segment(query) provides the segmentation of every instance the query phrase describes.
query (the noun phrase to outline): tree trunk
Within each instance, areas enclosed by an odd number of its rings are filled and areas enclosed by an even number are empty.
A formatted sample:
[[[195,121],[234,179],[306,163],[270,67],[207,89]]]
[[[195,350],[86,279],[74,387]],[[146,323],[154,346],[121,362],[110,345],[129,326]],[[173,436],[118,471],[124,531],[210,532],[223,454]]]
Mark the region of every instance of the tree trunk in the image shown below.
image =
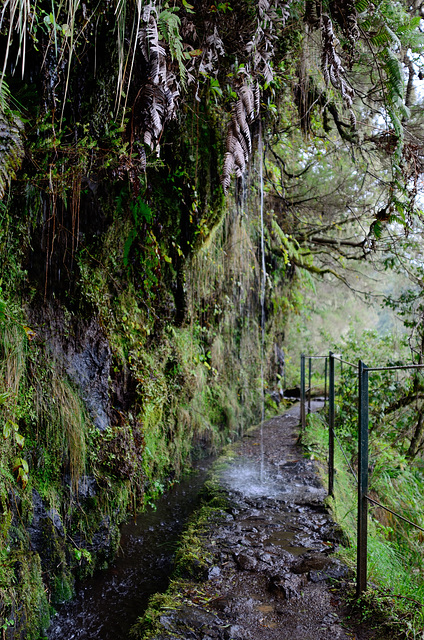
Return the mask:
[[[409,448],[407,452],[406,457],[410,459],[414,459],[418,452],[422,444],[423,440],[424,432],[423,409],[421,408],[418,414],[418,419],[413,436],[411,440]]]

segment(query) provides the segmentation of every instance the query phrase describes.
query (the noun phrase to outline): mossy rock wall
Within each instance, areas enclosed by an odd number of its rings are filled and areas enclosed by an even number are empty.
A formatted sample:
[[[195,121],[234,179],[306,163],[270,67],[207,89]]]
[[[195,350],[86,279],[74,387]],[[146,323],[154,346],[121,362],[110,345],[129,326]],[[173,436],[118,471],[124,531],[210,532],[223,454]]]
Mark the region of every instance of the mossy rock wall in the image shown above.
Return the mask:
[[[286,283],[283,270],[267,278],[265,296],[265,344],[261,346],[261,272],[258,168],[253,165],[226,200],[220,183],[230,111],[231,91],[224,108],[218,105],[208,79],[189,89],[175,120],[169,122],[161,139],[161,157],[147,149],[146,171],[140,170],[139,150],[131,148],[138,96],[146,81],[146,66],[136,57],[126,110],[115,111],[116,86],[110,81],[119,64],[113,47],[115,8],[101,2],[96,44],[87,37],[78,55],[71,58],[68,79],[43,34],[49,26],[51,5],[41,4],[47,16],[36,40],[26,41],[30,52],[22,77],[12,73],[9,62],[6,73],[11,92],[25,107],[25,156],[7,195],[0,204],[0,410],[3,432],[0,436],[1,527],[0,532],[0,616],[7,638],[39,638],[47,624],[52,608],[72,596],[75,582],[111,561],[119,543],[119,524],[129,515],[149,504],[191,465],[193,458],[208,455],[241,435],[244,429],[261,420],[262,372],[270,385],[275,381],[274,347],[281,339],[284,322],[280,306],[273,304]],[[229,13],[216,16],[228,32],[239,19],[251,26],[251,5],[238,2],[237,19]],[[201,27],[209,19],[210,3],[202,3],[194,17]],[[232,53],[219,72],[223,83],[234,62]],[[259,142],[259,126],[251,123],[253,153]],[[272,268],[270,255],[266,255],[267,269]]]
[[[41,279],[38,271],[24,270],[35,248],[25,244],[20,266],[3,285],[1,304],[1,359],[0,406],[4,427],[0,447],[3,523],[0,538],[1,567],[1,617],[9,638],[40,638],[53,608],[73,595],[75,582],[108,563],[119,545],[119,525],[128,515],[150,502],[191,465],[193,458],[207,455],[238,436],[261,416],[261,317],[259,283],[257,196],[252,184],[252,197],[240,205],[212,211],[213,229],[202,228],[203,236],[186,256],[172,257],[173,235],[158,239],[152,228],[139,232],[151,241],[147,252],[140,246],[133,262],[125,257],[133,229],[135,203],[129,195],[121,198],[114,209],[110,204],[98,236],[84,236],[79,249],[75,250],[73,275],[60,287],[55,276]],[[268,312],[266,324],[266,377],[273,379],[272,359],[275,333],[281,331],[281,319]],[[13,198],[5,215],[15,217]],[[18,237],[23,231],[19,224],[14,232]],[[147,207],[153,212],[155,204],[152,199]]]

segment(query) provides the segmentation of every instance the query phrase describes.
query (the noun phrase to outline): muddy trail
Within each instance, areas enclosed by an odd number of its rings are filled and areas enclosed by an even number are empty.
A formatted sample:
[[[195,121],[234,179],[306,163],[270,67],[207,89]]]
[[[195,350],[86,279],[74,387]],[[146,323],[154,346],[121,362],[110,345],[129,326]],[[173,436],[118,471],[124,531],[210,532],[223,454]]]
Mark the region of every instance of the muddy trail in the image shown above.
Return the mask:
[[[185,594],[184,604],[175,610],[162,610],[156,639],[231,640],[362,640],[378,637],[378,633],[362,625],[353,626],[353,619],[347,619],[347,610],[340,595],[342,590],[353,583],[352,573],[333,555],[340,541],[340,533],[324,505],[326,491],[320,481],[314,462],[304,458],[298,444],[299,428],[299,408],[295,407],[264,424],[262,444],[260,431],[250,432],[234,447],[231,461],[219,474],[219,483],[224,490],[231,506],[211,526],[204,541],[205,549],[210,555],[206,580]],[[265,460],[261,466],[261,449]],[[321,405],[315,402],[312,411]]]

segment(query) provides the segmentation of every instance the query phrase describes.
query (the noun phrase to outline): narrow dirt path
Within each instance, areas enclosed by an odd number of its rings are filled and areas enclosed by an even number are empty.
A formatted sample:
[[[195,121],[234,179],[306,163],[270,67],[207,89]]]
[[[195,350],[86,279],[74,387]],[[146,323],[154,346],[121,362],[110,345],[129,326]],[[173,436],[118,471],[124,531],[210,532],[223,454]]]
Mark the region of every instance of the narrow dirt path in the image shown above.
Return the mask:
[[[202,586],[204,592],[215,596],[202,607],[195,598],[176,611],[164,612],[160,619],[164,632],[156,638],[190,638],[202,640],[342,640],[372,638],[374,634],[365,629],[352,631],[344,618],[343,605],[337,591],[332,586],[334,579],[343,582],[353,580],[346,567],[332,555],[338,544],[338,531],[324,506],[326,492],[319,479],[314,462],[304,458],[298,444],[299,407],[294,407],[281,416],[271,419],[264,425],[262,447],[260,431],[249,433],[235,447],[231,461],[220,474],[220,482],[233,508],[208,532],[205,544],[213,559],[209,566],[207,581]],[[264,451],[263,473],[261,478],[260,451]]]

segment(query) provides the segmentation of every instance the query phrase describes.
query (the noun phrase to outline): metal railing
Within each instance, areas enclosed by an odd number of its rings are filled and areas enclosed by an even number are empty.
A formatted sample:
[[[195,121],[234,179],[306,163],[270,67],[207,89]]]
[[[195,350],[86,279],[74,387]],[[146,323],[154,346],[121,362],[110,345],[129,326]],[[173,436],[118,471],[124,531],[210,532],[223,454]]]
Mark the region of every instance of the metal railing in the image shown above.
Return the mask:
[[[368,501],[387,511],[418,529],[424,532],[424,528],[390,509],[368,495],[368,484],[369,480],[368,459],[369,405],[369,373],[379,371],[390,371],[414,369],[424,369],[424,364],[417,364],[381,367],[368,367],[360,359],[357,365],[342,359],[341,354],[335,354],[330,351],[328,356],[301,355],[300,414],[302,431],[306,426],[306,409],[305,360],[309,360],[308,373],[309,377],[308,398],[308,408],[310,413],[311,399],[312,359],[325,358],[325,377],[324,404],[328,401],[328,447],[329,451],[328,460],[328,494],[334,497],[334,444],[336,439],[352,475],[358,487],[357,518],[357,594],[358,598],[367,588],[367,549]],[[356,474],[335,430],[335,361],[340,361],[341,371],[344,364],[357,370],[358,380],[358,473]],[[327,360],[328,362],[328,399],[327,396]]]

